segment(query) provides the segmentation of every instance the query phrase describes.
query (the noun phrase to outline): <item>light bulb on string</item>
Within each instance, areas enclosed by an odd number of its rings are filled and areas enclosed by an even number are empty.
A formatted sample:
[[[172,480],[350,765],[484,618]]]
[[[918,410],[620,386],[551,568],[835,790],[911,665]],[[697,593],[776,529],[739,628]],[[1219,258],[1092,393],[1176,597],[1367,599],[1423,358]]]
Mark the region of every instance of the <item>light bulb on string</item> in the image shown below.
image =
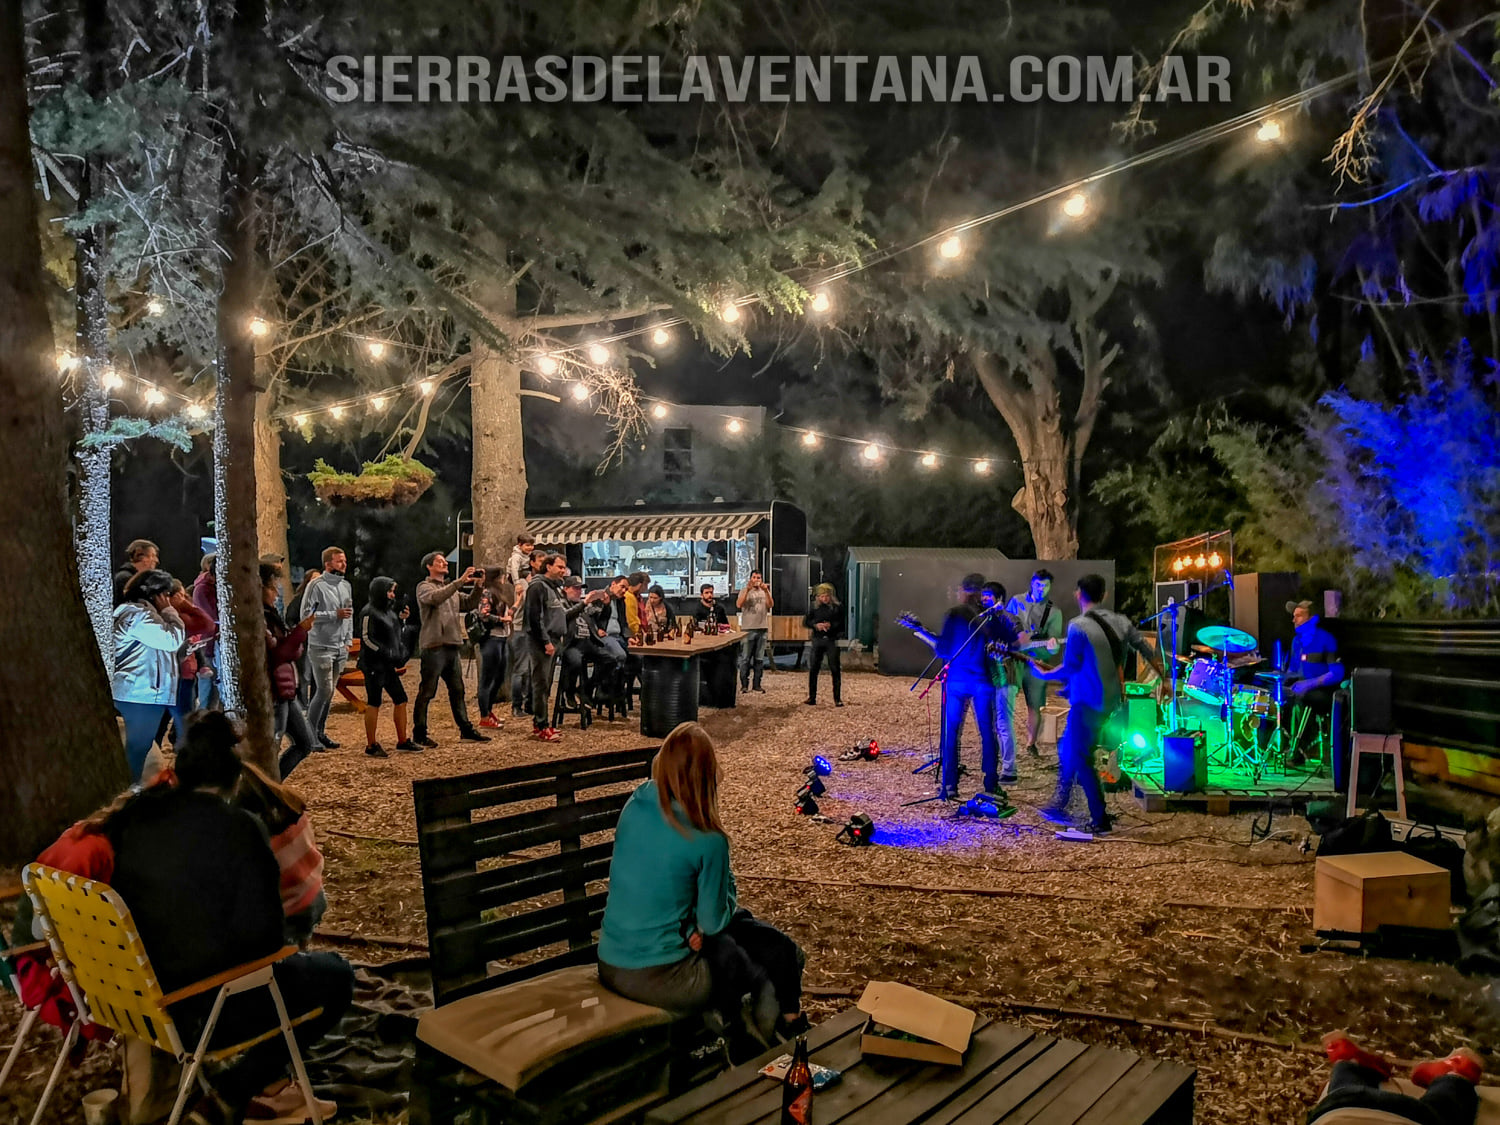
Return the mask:
[[[739,307],[733,302],[728,302],[720,309],[720,317],[725,323],[732,324],[737,323],[741,317],[741,313]]]
[[[334,404],[328,408],[328,412],[334,420],[341,420],[346,409],[341,405]]]
[[[299,429],[305,427],[308,421],[308,416],[304,413],[294,414],[292,419],[295,426]]]
[[[387,401],[384,396],[377,395],[371,398],[370,403],[371,407],[377,411],[383,411],[387,405]]]
[[[100,386],[107,391],[113,391],[122,388],[124,384],[123,378],[111,367],[107,367],[102,370],[100,377]]]
[[[432,380],[427,379],[419,382],[418,387],[419,393],[425,397],[431,396],[435,389]]]
[[[1199,555],[1195,561],[1195,566],[1199,569],[1205,568],[1207,564],[1207,558],[1203,555]]]
[[[652,416],[659,420],[664,419],[668,416],[668,409],[663,403],[656,403],[652,409]]]
[[[862,449],[862,458],[868,462],[874,462],[879,460],[881,455],[880,447],[874,443],[869,443]]]
[[[1174,573],[1180,573],[1183,569],[1183,561],[1180,557],[1173,560],[1171,568]]]
[[[736,418],[730,418],[726,424],[726,428],[730,434],[737,434],[742,433],[743,425],[740,419]]]
[[[1263,143],[1272,143],[1280,140],[1283,135],[1283,129],[1279,121],[1273,118],[1261,123],[1255,134],[1256,141]]]
[[[610,358],[610,352],[608,348],[600,343],[595,343],[588,346],[587,354],[590,361],[596,365],[603,365],[609,362]]]
[[[1215,552],[1208,556],[1208,565],[1213,568],[1217,568],[1220,567],[1223,561],[1222,557],[1219,553]]]
[[[166,303],[158,297],[152,297],[147,301],[146,310],[149,315],[158,317],[164,314],[166,310]]]
[[[185,408],[185,414],[189,417],[195,419],[203,419],[207,414],[207,410],[202,404],[196,403],[192,403]]]
[[[571,389],[571,394],[575,401],[582,402],[588,400],[590,393],[585,383],[574,383]]]
[[[378,360],[384,357],[387,350],[387,346],[384,342],[377,340],[371,340],[366,343],[367,350],[371,358]]]
[[[539,373],[545,376],[551,376],[557,372],[559,365],[558,361],[554,356],[544,354],[538,357],[536,363],[537,369]]]
[[[963,242],[958,235],[954,234],[941,241],[938,246],[938,255],[944,259],[949,260],[957,259],[963,252]]]
[[[810,448],[818,446],[820,439],[819,435],[813,431],[809,431],[804,433],[801,440],[803,445]]]
[[[927,469],[932,469],[936,467],[938,463],[938,458],[935,453],[930,451],[923,454],[919,459],[920,466]]]
[[[248,330],[251,335],[258,338],[267,336],[270,331],[270,324],[263,318],[257,316],[251,318],[248,324]]]
[[[1080,218],[1089,210],[1089,199],[1083,192],[1074,192],[1065,199],[1062,205],[1062,212],[1070,218]]]
[[[973,471],[978,475],[984,475],[988,473],[990,469],[990,461],[982,459],[973,463]]]
[[[821,290],[812,296],[809,307],[813,313],[820,314],[828,312],[831,307],[831,299],[826,291]]]
[[[671,334],[665,327],[657,327],[652,334],[652,343],[658,347],[666,347],[671,341]]]
[[[160,405],[166,401],[166,395],[159,389],[155,387],[148,387],[143,394],[144,401],[149,405]]]
[[[78,357],[67,351],[60,351],[57,356],[56,362],[59,372],[65,374],[70,372],[76,368],[79,362]]]

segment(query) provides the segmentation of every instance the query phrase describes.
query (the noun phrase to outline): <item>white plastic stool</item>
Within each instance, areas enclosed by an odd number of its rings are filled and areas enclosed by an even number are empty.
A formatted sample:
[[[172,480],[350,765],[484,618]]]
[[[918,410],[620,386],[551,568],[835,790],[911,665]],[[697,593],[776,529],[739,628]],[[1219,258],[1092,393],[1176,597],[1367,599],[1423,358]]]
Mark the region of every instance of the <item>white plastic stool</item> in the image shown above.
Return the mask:
[[[1357,810],[1360,754],[1391,754],[1394,760],[1397,811],[1400,818],[1406,821],[1407,813],[1404,789],[1404,775],[1401,734],[1380,734],[1353,732],[1349,767],[1347,817],[1354,817]]]

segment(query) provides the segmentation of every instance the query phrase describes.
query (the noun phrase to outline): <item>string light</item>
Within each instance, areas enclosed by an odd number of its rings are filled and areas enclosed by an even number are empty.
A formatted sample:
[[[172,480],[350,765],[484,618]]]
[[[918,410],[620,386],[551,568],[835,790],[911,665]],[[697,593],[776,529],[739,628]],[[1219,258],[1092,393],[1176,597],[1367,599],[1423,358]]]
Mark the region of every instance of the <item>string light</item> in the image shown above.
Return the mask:
[[[560,364],[557,359],[551,355],[544,354],[537,358],[536,365],[539,373],[545,376],[550,376],[556,373]]]
[[[809,431],[804,433],[801,440],[803,445],[810,448],[814,448],[818,446],[821,437],[815,432]]]
[[[338,420],[342,419],[345,409],[342,405],[334,404],[328,408],[328,412],[333,419]]]
[[[1062,212],[1070,218],[1080,218],[1089,210],[1089,202],[1087,196],[1082,192],[1075,192],[1066,198],[1062,205]]]
[[[205,417],[207,413],[206,407],[198,403],[192,403],[186,407],[185,412],[188,417],[195,419],[201,419]]]
[[[726,428],[730,434],[737,434],[742,433],[743,425],[740,419],[736,418],[732,418],[727,421]]]
[[[118,390],[123,387],[124,381],[122,377],[111,368],[106,368],[101,372],[100,383],[103,389],[110,391]]]
[[[387,404],[385,396],[377,395],[370,400],[371,407],[377,411],[384,411]]]
[[[665,327],[657,327],[652,333],[652,340],[655,345],[659,347],[664,347],[670,343],[672,338],[670,333]]]
[[[949,260],[957,259],[963,253],[963,243],[957,234],[948,237],[941,241],[938,247],[938,253],[940,257]]]
[[[580,382],[572,385],[571,394],[575,401],[582,402],[589,398],[590,392],[585,384]]]
[[[739,321],[741,317],[740,311],[737,305],[732,302],[724,304],[720,312],[720,317],[726,323],[733,324]]]
[[[431,379],[425,379],[419,382],[418,387],[419,393],[425,397],[430,397],[434,392],[435,387]]]
[[[151,297],[146,304],[146,309],[149,315],[158,317],[164,314],[166,310],[166,305],[159,297]]]
[[[367,342],[366,347],[371,358],[379,360],[385,356],[387,350],[387,346],[384,342],[377,340],[372,340]]]
[[[1196,566],[1200,569],[1204,568],[1207,564],[1207,560],[1205,556],[1199,555],[1196,560]]]
[[[60,351],[57,356],[56,362],[59,372],[65,374],[70,372],[76,368],[79,361],[77,357],[70,352],[66,351]]]
[[[1255,134],[1255,139],[1262,143],[1272,143],[1281,139],[1283,135],[1283,128],[1278,120],[1271,118],[1261,123]]]
[[[866,461],[873,462],[878,461],[881,455],[880,447],[874,443],[869,443],[863,448],[862,455]]]
[[[143,395],[144,401],[149,405],[160,405],[166,401],[166,396],[161,390],[153,386],[148,386]]]
[[[652,416],[659,420],[664,419],[668,416],[668,409],[663,403],[656,403],[652,409]]]
[[[251,335],[255,337],[264,337],[270,333],[270,324],[262,318],[257,316],[250,319],[248,325],[248,329]]]
[[[826,291],[820,291],[814,294],[810,302],[810,308],[813,313],[820,314],[827,313],[831,307],[831,299]]]
[[[990,469],[990,461],[982,459],[974,462],[973,469],[976,474],[983,475],[987,474]]]
[[[924,468],[931,469],[936,467],[938,463],[938,458],[936,454],[932,452],[926,452],[919,458],[919,464]]]
[[[588,347],[587,355],[590,361],[596,365],[605,365],[610,359],[610,353],[609,349],[599,342],[595,342]]]
[[[1221,566],[1223,560],[1220,554],[1214,551],[1208,558],[1208,563],[1210,567],[1217,568]]]
[[[1176,558],[1172,564],[1172,569],[1174,573],[1180,573],[1184,568],[1184,564],[1182,558]]]
[[[304,413],[298,413],[293,416],[293,421],[295,426],[300,429],[306,426],[309,417]]]

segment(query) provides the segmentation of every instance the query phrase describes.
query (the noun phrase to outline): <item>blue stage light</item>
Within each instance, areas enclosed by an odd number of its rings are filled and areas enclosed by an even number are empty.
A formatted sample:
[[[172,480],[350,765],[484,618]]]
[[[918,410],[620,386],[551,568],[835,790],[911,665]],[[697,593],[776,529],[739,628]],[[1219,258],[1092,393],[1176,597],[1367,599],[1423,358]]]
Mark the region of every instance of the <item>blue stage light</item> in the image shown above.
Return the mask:
[[[826,757],[822,755],[815,755],[812,760],[813,767],[818,775],[823,776],[830,776],[832,772],[832,768],[831,761]]]

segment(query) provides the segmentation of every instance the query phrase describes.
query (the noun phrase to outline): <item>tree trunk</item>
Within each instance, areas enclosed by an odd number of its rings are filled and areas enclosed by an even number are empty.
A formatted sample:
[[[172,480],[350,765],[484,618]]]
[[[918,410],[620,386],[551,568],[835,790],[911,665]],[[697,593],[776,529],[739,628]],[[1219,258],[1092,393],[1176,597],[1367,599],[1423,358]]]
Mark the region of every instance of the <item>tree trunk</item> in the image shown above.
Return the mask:
[[[513,354],[500,352],[478,339],[471,348],[472,474],[472,497],[474,528],[474,560],[479,566],[503,568],[518,535],[524,531],[527,484],[521,417],[521,369]],[[498,328],[514,339],[515,285],[494,283],[477,295],[478,303]]]
[[[106,445],[81,445],[77,453],[79,472],[79,501],[75,535],[82,594],[107,671],[113,671],[112,492],[112,448]],[[109,425],[109,395],[101,383],[111,355],[106,290],[107,231],[101,222],[79,230],[75,237],[75,308],[82,395],[81,407],[83,436],[101,435]],[[110,25],[106,0],[85,0],[83,7],[84,78],[87,91],[97,105],[108,97]],[[104,158],[94,153],[85,161],[76,211],[81,215],[88,211],[104,176]]]
[[[0,480],[0,525],[5,527],[15,573],[27,575],[25,595],[0,600],[0,605],[0,721],[0,861],[29,860],[67,824],[97,807],[127,784],[129,779],[99,648],[80,594],[66,488],[69,458],[67,428],[53,364],[54,347],[46,309],[34,193],[34,167],[29,140],[20,0],[0,0],[0,199],[8,200],[0,215],[0,381]]]
[[[245,757],[274,778],[279,777],[266,656],[264,609],[258,570],[257,491],[255,464],[257,372],[254,338],[249,331],[258,295],[255,262],[259,214],[254,194],[259,156],[245,144],[245,132],[234,114],[249,114],[256,99],[246,78],[258,57],[265,11],[259,0],[238,0],[228,35],[219,35],[219,72],[224,75],[232,94],[217,124],[223,155],[218,243],[221,249],[221,287],[217,311],[219,344],[216,389],[215,476],[221,637],[234,651],[238,709],[245,719]]]
[[[279,431],[270,418],[273,394],[268,390],[256,395],[254,440],[255,450],[256,517],[260,554],[274,553],[288,560],[280,583],[284,602],[289,602],[291,595],[287,494],[281,464],[281,444]]]

